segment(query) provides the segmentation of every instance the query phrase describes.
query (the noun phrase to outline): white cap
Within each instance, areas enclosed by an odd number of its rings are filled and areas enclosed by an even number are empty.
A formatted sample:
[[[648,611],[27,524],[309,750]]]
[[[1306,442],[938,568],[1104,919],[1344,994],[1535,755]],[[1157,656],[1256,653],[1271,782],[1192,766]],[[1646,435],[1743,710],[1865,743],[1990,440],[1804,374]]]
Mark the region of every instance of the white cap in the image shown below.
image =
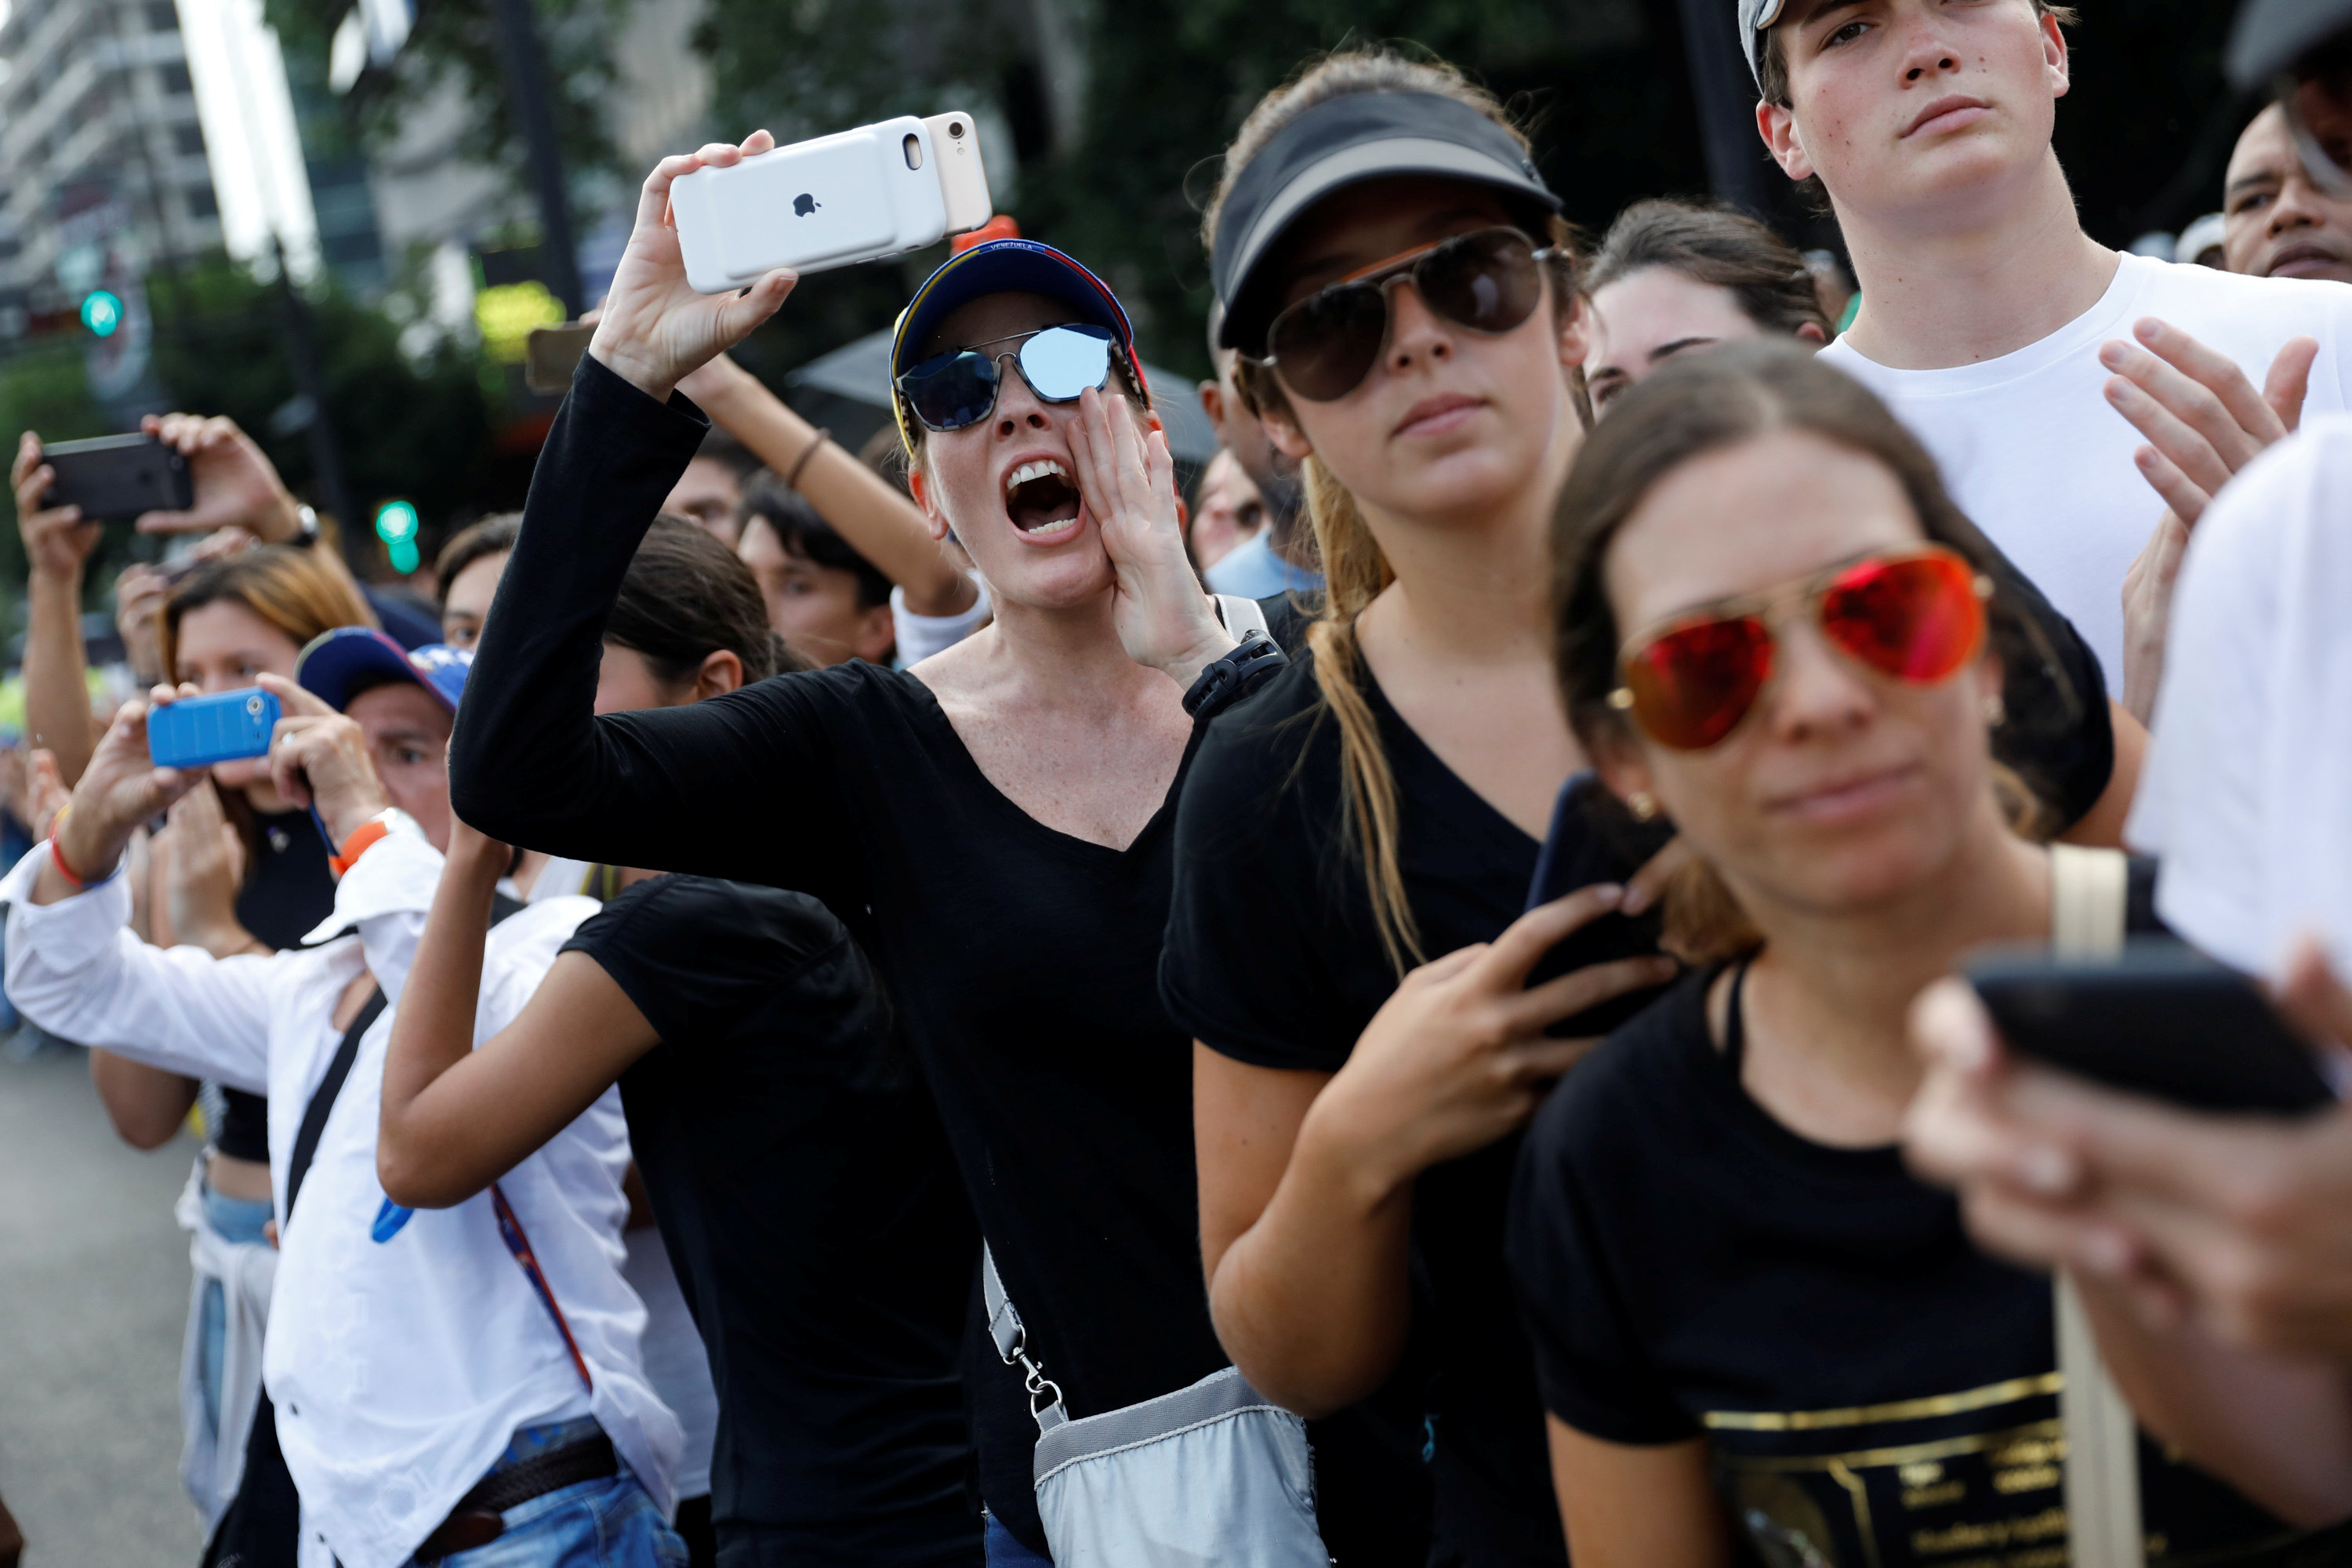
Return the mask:
[[[1775,25],[1782,11],[1784,0],[1738,0],[1739,30],[1742,47],[1752,74],[1756,76],[1760,89],[1759,36]]]
[[[2226,216],[2217,212],[2202,216],[2182,230],[2170,258],[2179,263],[2195,265],[2207,251],[2223,247],[2226,237]]]

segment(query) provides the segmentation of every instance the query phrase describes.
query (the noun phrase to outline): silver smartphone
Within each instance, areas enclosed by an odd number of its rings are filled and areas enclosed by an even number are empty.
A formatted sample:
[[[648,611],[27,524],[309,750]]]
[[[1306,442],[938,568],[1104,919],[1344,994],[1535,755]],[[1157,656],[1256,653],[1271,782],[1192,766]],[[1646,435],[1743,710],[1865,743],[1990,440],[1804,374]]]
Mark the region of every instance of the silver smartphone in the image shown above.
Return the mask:
[[[770,151],[728,167],[700,169],[673,183],[670,202],[688,280],[698,291],[709,294],[741,288],[779,267],[807,274],[917,249],[987,222],[993,212],[972,116],[955,111],[922,119],[905,116]]]

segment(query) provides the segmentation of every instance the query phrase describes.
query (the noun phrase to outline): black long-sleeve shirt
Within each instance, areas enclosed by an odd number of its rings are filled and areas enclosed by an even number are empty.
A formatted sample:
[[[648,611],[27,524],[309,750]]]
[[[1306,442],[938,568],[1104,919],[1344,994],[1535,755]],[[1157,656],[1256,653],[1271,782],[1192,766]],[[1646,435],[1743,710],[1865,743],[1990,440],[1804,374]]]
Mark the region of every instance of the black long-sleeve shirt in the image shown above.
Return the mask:
[[[460,816],[497,837],[562,856],[771,884],[813,894],[840,916],[880,967],[1009,1291],[1074,1415],[1097,1414],[1184,1386],[1226,1364],[1210,1323],[1197,1240],[1189,1037],[1162,1009],[1155,974],[1171,891],[1175,794],[1125,851],[1048,829],[989,783],[922,682],[863,662],[773,679],[690,707],[593,717],[603,626],[633,552],[707,427],[689,402],[659,405],[592,358],[583,362],[539,462],[519,539],[473,665],[451,746],[452,799]],[[1024,1449],[1012,1478],[989,1486],[991,1506],[1023,1535],[1035,1532]]]

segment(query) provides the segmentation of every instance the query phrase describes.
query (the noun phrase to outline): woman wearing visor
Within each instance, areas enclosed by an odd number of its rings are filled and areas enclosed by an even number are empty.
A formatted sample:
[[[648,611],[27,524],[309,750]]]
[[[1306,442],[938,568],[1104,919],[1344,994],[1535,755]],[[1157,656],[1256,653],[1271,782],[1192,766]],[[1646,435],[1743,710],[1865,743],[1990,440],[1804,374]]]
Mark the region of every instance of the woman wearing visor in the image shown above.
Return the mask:
[[[485,635],[451,767],[458,813],[497,838],[609,862],[770,884],[814,895],[840,916],[881,971],[1034,1356],[1078,1417],[1182,1389],[1224,1366],[1198,1274],[1188,1037],[1160,1007],[1155,968],[1169,910],[1174,801],[1199,722],[1269,657],[1259,639],[1238,650],[1186,561],[1171,464],[1119,303],[1092,272],[1042,244],[1002,239],[961,251],[929,278],[899,321],[892,360],[913,492],[939,538],[953,533],[988,583],[995,624],[904,673],[860,662],[772,679],[689,708],[593,716],[600,626],[634,549],[706,426],[676,384],[777,310],[794,279],[780,271],[740,296],[693,293],[664,210],[673,180],[771,145],[767,134],[665,161],[646,181],[635,234],[537,473],[507,582]],[[1045,1545],[1032,1497],[1029,1450],[1036,1436],[1015,1380],[984,1352],[979,1419],[992,1561],[1024,1561]]]
[[[1418,1391],[1430,1363],[1425,1431],[1441,1550],[1467,1563],[1558,1563],[1564,1553],[1530,1361],[1501,1257],[1505,1207],[1519,1132],[1545,1089],[1674,969],[1623,917],[1653,912],[1675,857],[1649,857],[1668,830],[1561,785],[1587,765],[1554,689],[1548,604],[1549,517],[1591,418],[1580,375],[1587,334],[1567,232],[1519,135],[1494,100],[1446,68],[1370,52],[1333,57],[1258,105],[1230,148],[1207,226],[1226,340],[1275,441],[1301,464],[1329,591],[1303,655],[1203,742],[1178,822],[1177,889],[1161,981],[1171,1013],[1193,1034],[1203,1254],[1222,1342],[1253,1384],[1307,1415]],[[2037,663],[2020,710],[2057,716],[2063,758],[2095,775],[2069,796],[2076,815],[2098,797],[2113,759],[2103,703],[2055,693]],[[1540,853],[1579,873],[1547,885],[1581,890],[1528,911]]]

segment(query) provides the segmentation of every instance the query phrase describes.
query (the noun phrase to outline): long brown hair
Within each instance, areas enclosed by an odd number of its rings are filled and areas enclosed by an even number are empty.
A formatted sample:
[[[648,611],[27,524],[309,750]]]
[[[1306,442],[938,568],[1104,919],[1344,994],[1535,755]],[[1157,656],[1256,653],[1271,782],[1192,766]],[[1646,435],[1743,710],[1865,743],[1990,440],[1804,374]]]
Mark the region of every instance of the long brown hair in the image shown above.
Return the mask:
[[[1398,853],[1398,800],[1393,773],[1360,676],[1356,622],[1362,611],[1394,580],[1394,573],[1349,490],[1316,456],[1302,466],[1303,489],[1326,586],[1323,608],[1306,631],[1322,707],[1336,721],[1340,738],[1343,826],[1362,862],[1374,919],[1385,953],[1398,973],[1426,957],[1402,881]],[[1507,130],[1532,154],[1527,139],[1496,98],[1443,60],[1413,58],[1386,47],[1343,50],[1309,62],[1291,82],[1270,92],[1251,110],[1225,153],[1220,183],[1204,216],[1203,238],[1213,253],[1221,210],[1238,176],[1278,132],[1307,110],[1351,93],[1387,92],[1436,94],[1468,105]],[[1275,376],[1244,356],[1234,364],[1234,384],[1253,407],[1287,415],[1287,404]],[[1557,255],[1549,264],[1555,310],[1574,299],[1574,230],[1555,218],[1547,237]],[[1591,421],[1580,371],[1570,376],[1580,419]]]
[[[327,630],[348,626],[378,626],[377,619],[349,579],[326,567],[308,550],[278,545],[261,545],[201,564],[171,590],[158,614],[161,662],[166,680],[178,681],[177,638],[182,619],[192,610],[216,602],[235,602],[291,638],[299,648]]]
[[[1609,552],[1622,528],[1663,479],[1699,457],[1779,431],[1807,433],[1880,463],[1900,483],[1927,540],[1956,551],[1997,585],[1990,605],[1990,642],[2006,668],[2051,659],[2046,642],[2001,584],[2010,572],[2000,556],[1951,500],[1932,458],[1874,395],[1857,382],[1817,362],[1811,350],[1782,339],[1731,345],[1675,363],[1623,395],[1579,454],[1555,510],[1553,605],[1558,675],[1571,726],[1590,754],[1627,738],[1626,719],[1609,701],[1618,684],[1622,637],[1604,576]],[[1685,958],[1703,963],[1754,950],[1762,941],[1717,873],[1696,858],[1669,889],[1666,903],[1668,942]],[[2046,812],[2014,772],[1995,763],[1994,783],[2013,824],[2028,832],[2046,821]],[[2042,721],[2042,716],[2011,715],[2012,721]]]

